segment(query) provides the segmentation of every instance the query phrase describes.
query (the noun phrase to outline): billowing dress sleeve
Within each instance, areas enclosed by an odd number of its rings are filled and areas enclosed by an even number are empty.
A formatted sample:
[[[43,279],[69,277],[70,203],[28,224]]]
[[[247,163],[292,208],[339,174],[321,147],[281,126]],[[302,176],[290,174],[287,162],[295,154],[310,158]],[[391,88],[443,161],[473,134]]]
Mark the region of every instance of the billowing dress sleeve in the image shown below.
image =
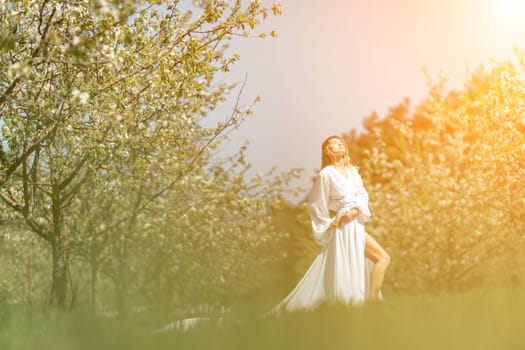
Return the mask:
[[[352,171],[357,183],[357,194],[354,199],[353,207],[357,208],[360,211],[356,219],[359,223],[363,224],[370,219],[371,214],[369,210],[368,205],[369,198],[366,190],[364,187],[361,177],[355,167]]]
[[[331,218],[329,212],[329,179],[327,175],[320,172],[315,179],[313,187],[308,198],[308,211],[311,221],[314,241],[320,245],[324,245],[330,240],[330,225],[334,218]]]

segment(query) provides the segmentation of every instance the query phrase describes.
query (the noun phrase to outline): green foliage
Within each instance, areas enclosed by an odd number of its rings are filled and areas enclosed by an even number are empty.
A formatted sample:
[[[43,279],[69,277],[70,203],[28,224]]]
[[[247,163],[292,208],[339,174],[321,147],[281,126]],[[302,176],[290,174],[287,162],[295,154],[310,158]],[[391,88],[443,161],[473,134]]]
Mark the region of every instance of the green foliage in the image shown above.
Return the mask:
[[[238,127],[252,111],[252,105],[241,106],[238,99],[231,113],[214,127],[205,127],[203,121],[237,86],[216,81],[217,74],[225,72],[239,59],[238,54],[226,54],[227,42],[234,36],[247,36],[269,13],[280,14],[280,7],[266,8],[257,1],[205,1],[190,5],[175,1],[97,1],[75,2],[51,1],[0,2],[0,30],[2,37],[0,64],[1,187],[0,192],[7,218],[21,231],[31,231],[48,245],[45,253],[39,248],[33,252],[40,257],[51,255],[51,301],[63,306],[87,302],[102,312],[125,314],[129,310],[165,303],[164,307],[177,306],[181,313],[203,305],[223,306],[236,294],[257,286],[257,271],[266,262],[256,258],[258,250],[278,239],[279,234],[272,226],[267,214],[271,207],[281,205],[284,189],[294,172],[266,178],[245,179],[244,147],[229,161],[222,161],[213,152],[230,130]],[[8,260],[19,268],[26,257],[20,251],[28,246],[22,241]],[[17,277],[8,277],[7,284],[14,285]],[[232,282],[250,276],[240,286]],[[15,290],[9,290],[9,298],[15,302]],[[278,253],[266,259],[278,259]]]
[[[481,68],[470,77],[463,90],[446,92],[443,81],[431,85],[429,96],[411,110],[408,99],[393,108],[383,120],[373,115],[364,122],[367,132],[358,137],[355,133],[346,136],[355,152],[354,157],[360,166],[369,192],[373,219],[367,228],[385,247],[392,256],[393,262],[389,271],[387,284],[392,288],[427,290],[445,290],[468,287],[483,283],[510,282],[521,279],[523,262],[521,251],[524,243],[525,214],[522,194],[525,190],[524,174],[525,156],[524,111],[523,96],[525,92],[524,67],[521,63],[504,62],[495,64],[489,69]],[[518,61],[523,62],[523,54],[518,52]]]
[[[322,347],[341,349],[365,348],[370,349],[495,349],[520,349],[525,341],[521,326],[525,320],[522,310],[525,305],[523,288],[494,288],[472,291],[468,293],[424,295],[420,294],[392,294],[386,302],[367,304],[354,309],[340,305],[327,305],[313,312],[299,312],[273,317],[258,317],[259,312],[243,317],[229,313],[224,320],[202,323],[190,331],[174,331],[166,333],[154,333],[160,327],[159,315],[144,313],[136,318],[125,320],[98,318],[79,310],[58,316],[38,309],[24,309],[11,307],[9,319],[0,332],[0,343],[3,349],[76,349],[124,349],[128,350],[149,348],[162,349],[296,349],[318,349]]]

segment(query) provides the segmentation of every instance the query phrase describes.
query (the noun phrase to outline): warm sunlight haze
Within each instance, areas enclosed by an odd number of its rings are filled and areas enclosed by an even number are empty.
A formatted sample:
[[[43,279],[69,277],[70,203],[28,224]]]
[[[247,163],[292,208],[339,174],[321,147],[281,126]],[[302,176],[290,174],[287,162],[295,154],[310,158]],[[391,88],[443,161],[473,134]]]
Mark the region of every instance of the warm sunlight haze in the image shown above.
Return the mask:
[[[502,10],[502,16],[504,20],[509,22],[513,25],[523,25],[525,18],[525,2],[521,0],[502,0],[500,1],[495,1],[496,6],[501,6]]]
[[[303,167],[305,171],[300,184],[305,187],[310,186],[310,178],[319,162],[317,146],[325,136],[354,128],[362,132],[362,119],[375,111],[381,116],[406,96],[416,105],[428,92],[426,73],[434,81],[441,73],[447,77],[447,87],[462,88],[468,75],[493,59],[501,60],[514,58],[513,46],[525,47],[525,0],[381,0],[377,1],[355,0],[328,0],[321,3],[311,0],[298,1],[284,0],[282,4],[283,16],[273,18],[262,26],[278,33],[278,38],[264,41],[252,40],[237,46],[235,41],[231,46],[238,51],[242,59],[230,72],[240,82],[248,73],[248,83],[244,91],[246,102],[258,94],[263,99],[254,109],[254,118],[246,122],[245,127],[232,135],[231,148],[247,139],[251,142],[247,155],[254,173],[275,165],[280,168]]]
[[[0,0],[0,350],[60,350],[229,349],[272,350],[291,349],[488,350],[525,349],[525,18],[525,0],[23,0]]]

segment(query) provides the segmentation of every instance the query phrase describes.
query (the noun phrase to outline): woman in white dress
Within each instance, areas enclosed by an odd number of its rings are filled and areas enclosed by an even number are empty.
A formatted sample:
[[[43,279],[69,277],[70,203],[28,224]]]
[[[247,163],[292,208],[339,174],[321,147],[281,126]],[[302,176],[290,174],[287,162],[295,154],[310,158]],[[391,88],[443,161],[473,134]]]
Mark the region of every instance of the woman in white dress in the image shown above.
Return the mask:
[[[350,163],[348,147],[341,137],[331,136],[322,143],[322,166],[308,198],[308,212],[311,219],[314,241],[323,247],[321,251],[296,287],[274,310],[279,311],[284,310],[289,311],[314,308],[321,302],[338,302],[355,305],[363,303],[367,299],[373,300],[382,298],[380,290],[390,258],[383,248],[370,236],[364,230],[364,223],[369,219],[368,196],[356,168]]]
[[[390,258],[383,248],[370,236],[365,231],[363,225],[370,216],[368,205],[368,196],[357,170],[350,162],[348,148],[343,139],[337,136],[331,136],[322,143],[322,165],[308,198],[308,210],[311,220],[314,239],[323,248],[294,290],[280,303],[264,315],[268,316],[282,311],[311,310],[323,302],[338,302],[354,305],[360,304],[368,299],[373,300],[382,298],[380,290]],[[157,331],[169,331],[175,329],[188,329],[203,321],[211,319],[206,317],[182,319],[167,325]]]

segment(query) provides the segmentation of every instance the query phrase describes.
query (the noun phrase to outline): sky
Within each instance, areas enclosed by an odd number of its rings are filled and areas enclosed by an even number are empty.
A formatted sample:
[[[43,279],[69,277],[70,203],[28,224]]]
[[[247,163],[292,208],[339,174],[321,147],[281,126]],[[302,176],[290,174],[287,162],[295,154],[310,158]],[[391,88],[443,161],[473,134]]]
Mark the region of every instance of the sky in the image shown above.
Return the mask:
[[[320,165],[320,145],[326,137],[333,134],[340,135],[354,129],[361,132],[363,119],[375,111],[382,117],[405,97],[409,98],[414,106],[427,95],[429,77],[435,81],[441,73],[448,76],[448,89],[461,89],[467,76],[482,64],[489,67],[492,60],[511,60],[515,58],[513,45],[525,51],[525,0],[281,0],[283,15],[266,20],[255,32],[276,30],[278,38],[254,39],[236,39],[231,44],[231,50],[242,57],[229,73],[227,81],[241,81],[247,75],[247,84],[243,91],[242,101],[248,104],[257,94],[262,100],[255,106],[254,113],[232,135],[223,152],[232,152],[246,140],[250,141],[246,160],[252,164],[252,173],[264,173],[273,166],[283,171],[292,168],[304,168],[303,175],[295,184],[307,189],[311,186],[311,178]],[[231,109],[231,104],[227,103],[212,113],[219,119]],[[272,5],[272,1],[262,0],[263,4]]]

